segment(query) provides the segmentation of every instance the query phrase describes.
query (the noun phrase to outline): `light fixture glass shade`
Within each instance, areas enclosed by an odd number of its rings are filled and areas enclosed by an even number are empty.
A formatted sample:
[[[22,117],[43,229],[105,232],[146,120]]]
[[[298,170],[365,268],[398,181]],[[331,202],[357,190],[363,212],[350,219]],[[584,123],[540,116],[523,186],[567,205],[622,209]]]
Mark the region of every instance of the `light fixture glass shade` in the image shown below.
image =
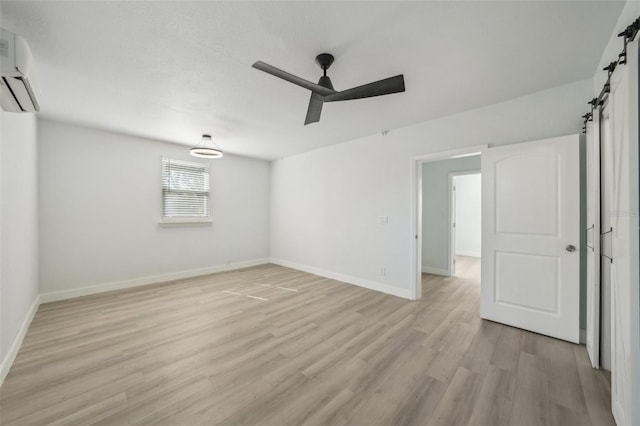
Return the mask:
[[[190,148],[190,154],[193,156],[203,158],[220,158],[223,156],[223,152],[221,150],[213,148],[198,147]]]
[[[195,157],[212,159],[219,158],[223,157],[223,151],[220,149],[213,143],[210,135],[204,134],[202,137],[202,142],[197,146],[190,149],[190,154]]]

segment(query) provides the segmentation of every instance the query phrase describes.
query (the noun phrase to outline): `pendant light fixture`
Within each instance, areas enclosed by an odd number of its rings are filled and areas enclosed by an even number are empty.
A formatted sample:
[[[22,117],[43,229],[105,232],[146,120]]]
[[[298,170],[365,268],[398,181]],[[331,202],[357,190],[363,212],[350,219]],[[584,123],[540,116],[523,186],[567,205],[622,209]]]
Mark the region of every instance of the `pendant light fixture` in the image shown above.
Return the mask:
[[[218,158],[222,158],[223,154],[222,150],[218,148],[212,140],[211,136],[207,134],[202,134],[202,140],[199,145],[190,149],[190,154],[196,157],[213,159]]]

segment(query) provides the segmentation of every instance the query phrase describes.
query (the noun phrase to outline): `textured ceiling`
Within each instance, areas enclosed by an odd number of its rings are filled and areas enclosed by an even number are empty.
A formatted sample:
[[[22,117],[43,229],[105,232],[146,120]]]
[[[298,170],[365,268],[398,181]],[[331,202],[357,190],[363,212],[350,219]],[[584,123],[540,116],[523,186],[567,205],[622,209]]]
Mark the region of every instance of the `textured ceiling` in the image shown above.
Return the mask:
[[[42,117],[98,127],[186,145],[197,144],[202,133],[211,133],[223,151],[268,159],[278,158],[509,99],[592,76],[624,3],[611,1],[409,2],[392,1],[386,2],[61,2],[1,1],[0,6],[1,26],[23,36],[30,44],[37,66]],[[313,61],[317,53],[330,52],[337,58],[329,73],[337,91],[401,73],[405,74],[406,93],[362,100],[325,104],[320,123],[303,127],[310,92],[251,68],[253,62],[261,60],[315,82],[322,72]]]

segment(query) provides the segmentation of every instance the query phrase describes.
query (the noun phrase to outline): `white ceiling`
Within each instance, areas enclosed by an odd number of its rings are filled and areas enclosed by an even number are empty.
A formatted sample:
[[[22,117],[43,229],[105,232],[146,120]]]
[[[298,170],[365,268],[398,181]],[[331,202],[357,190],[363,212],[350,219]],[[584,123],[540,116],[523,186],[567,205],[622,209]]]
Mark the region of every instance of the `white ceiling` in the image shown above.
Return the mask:
[[[278,158],[345,141],[528,94],[592,76],[624,3],[615,1],[407,2],[155,2],[63,2],[1,1],[1,26],[23,36],[30,44],[37,66],[42,117],[88,125],[188,145],[197,144],[202,133],[211,133],[223,151],[269,159]],[[407,92],[377,98],[326,104],[319,124],[303,126],[310,92],[251,68],[253,62],[261,60],[315,82],[322,73],[313,60],[319,52],[330,52],[337,58],[329,73],[337,90],[404,73]]]

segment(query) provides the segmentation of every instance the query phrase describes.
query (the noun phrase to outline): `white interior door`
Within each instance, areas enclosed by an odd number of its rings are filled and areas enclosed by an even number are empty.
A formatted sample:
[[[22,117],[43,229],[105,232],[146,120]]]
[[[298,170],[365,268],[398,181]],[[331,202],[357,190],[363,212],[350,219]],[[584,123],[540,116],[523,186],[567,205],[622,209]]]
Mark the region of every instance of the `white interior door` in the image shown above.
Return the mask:
[[[449,174],[449,185],[450,189],[449,193],[450,201],[449,205],[450,209],[450,219],[449,252],[449,258],[451,274],[452,276],[456,274],[456,253],[457,249],[456,244],[456,221],[457,223],[456,214],[457,205],[456,182],[456,176],[450,173]]]
[[[601,259],[600,266],[600,313],[599,317],[600,323],[600,346],[599,357],[600,367],[611,372],[611,318],[611,289],[612,223],[612,200],[614,179],[612,179],[614,173],[613,169],[611,135],[611,122],[609,102],[607,100],[601,110],[599,123],[601,147],[600,151],[601,157],[601,219],[600,255]]]
[[[574,135],[544,140],[487,149],[482,157],[482,195],[483,199],[481,313],[483,318],[577,343],[579,342],[579,158],[579,135]]]
[[[595,109],[593,121],[587,123],[586,142],[586,173],[587,215],[586,242],[586,256],[587,304],[586,347],[593,367],[599,369],[600,361],[600,255],[600,196],[600,120],[599,111]]]
[[[627,65],[620,65],[612,75],[607,107],[610,124],[603,142],[608,155],[604,159],[610,172],[603,178],[607,183],[601,190],[612,191],[604,208],[611,219],[610,245],[612,261],[610,265],[611,300],[611,380],[612,410],[618,425],[640,425],[640,295],[638,274],[639,262],[639,215],[638,200],[639,182],[638,163],[639,159],[638,106],[638,41],[628,45]],[[607,250],[607,240],[605,235],[602,251]]]

